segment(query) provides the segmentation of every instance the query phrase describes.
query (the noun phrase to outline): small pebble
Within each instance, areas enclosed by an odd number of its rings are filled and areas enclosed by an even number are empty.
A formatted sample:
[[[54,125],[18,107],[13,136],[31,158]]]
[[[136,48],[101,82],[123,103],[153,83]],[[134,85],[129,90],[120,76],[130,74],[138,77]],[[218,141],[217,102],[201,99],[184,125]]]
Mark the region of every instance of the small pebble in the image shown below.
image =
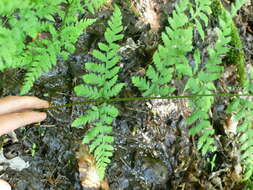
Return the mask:
[[[5,181],[0,179],[0,189],[3,190],[11,190],[11,186]]]

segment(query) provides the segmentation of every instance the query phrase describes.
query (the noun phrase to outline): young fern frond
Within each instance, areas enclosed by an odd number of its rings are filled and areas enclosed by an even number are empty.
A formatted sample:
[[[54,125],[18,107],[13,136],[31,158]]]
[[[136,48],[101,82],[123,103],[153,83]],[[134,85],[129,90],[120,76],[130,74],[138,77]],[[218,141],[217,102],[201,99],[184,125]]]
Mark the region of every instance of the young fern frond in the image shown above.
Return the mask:
[[[115,118],[116,118],[118,114],[118,109],[113,106],[112,106],[105,103],[104,104],[97,106],[93,106],[92,109],[86,111],[85,114],[76,119],[72,124],[72,126],[76,126],[85,125],[86,123],[90,123],[94,125],[86,134],[82,142],[85,144],[89,144],[89,150],[90,152],[94,152],[94,154],[96,161],[96,168],[97,166],[99,176],[101,180],[104,178],[105,172],[107,166],[110,162],[110,158],[112,155],[113,148],[112,144],[114,141],[114,137],[110,135],[112,132],[112,126],[110,126]]]
[[[189,0],[183,0],[176,8],[173,12],[171,18],[168,18],[169,26],[170,27],[166,27],[166,32],[162,32],[162,37],[163,45],[159,45],[157,50],[153,56],[153,60],[154,66],[152,65],[149,66],[145,78],[136,76],[132,78],[133,84],[137,87],[142,91],[143,91],[142,96],[147,96],[151,95],[164,96],[169,94],[173,92],[175,88],[168,85],[173,77],[174,69],[176,69],[180,74],[184,74],[190,76],[192,75],[191,70],[188,64],[188,60],[185,58],[186,54],[192,50],[192,38],[193,28],[186,26],[189,22],[188,18],[184,13],[187,8],[189,4]]]
[[[121,47],[115,43],[123,38],[122,31],[123,30],[121,13],[119,8],[116,6],[111,18],[108,22],[108,26],[104,35],[106,43],[98,43],[99,50],[94,50],[92,54],[95,58],[103,63],[99,63],[89,62],[84,64],[89,73],[82,76],[85,83],[75,87],[75,91],[78,96],[82,96],[91,99],[108,99],[119,94],[124,84],[117,82],[118,78],[118,73],[121,67],[117,66],[120,59],[118,55],[119,47]],[[84,137],[83,142],[84,143],[89,145],[89,151],[94,153],[96,164],[101,181],[104,177],[106,168],[110,162],[110,158],[112,155],[114,138],[109,134],[112,132],[112,128],[111,124],[118,114],[118,110],[113,106],[106,103],[100,105],[94,106],[83,115],[77,118],[72,124],[72,126],[78,126],[86,124],[90,122],[93,126]]]
[[[94,152],[94,154],[96,161],[96,166],[98,169],[99,174],[101,181],[104,177],[107,166],[110,162],[110,157],[112,156],[112,152],[114,149],[112,145],[114,141],[114,137],[110,135],[112,132],[112,126],[110,126],[115,118],[117,117],[118,113],[118,112],[117,108],[107,104],[103,104],[97,107],[99,111],[99,116],[98,120],[94,125],[94,127],[90,129],[83,139],[83,143],[85,144],[89,144],[89,148],[90,152]]]

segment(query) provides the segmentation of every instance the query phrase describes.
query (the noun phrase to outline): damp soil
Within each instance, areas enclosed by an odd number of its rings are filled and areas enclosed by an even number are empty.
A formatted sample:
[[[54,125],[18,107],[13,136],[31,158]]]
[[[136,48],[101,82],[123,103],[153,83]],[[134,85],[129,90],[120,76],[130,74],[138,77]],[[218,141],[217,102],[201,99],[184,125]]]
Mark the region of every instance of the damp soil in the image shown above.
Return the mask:
[[[115,149],[112,161],[107,170],[106,180],[111,190],[171,190],[184,189],[190,190],[205,189],[242,189],[244,184],[236,181],[234,177],[235,160],[230,156],[229,152],[233,151],[232,140],[226,136],[221,122],[225,116],[225,109],[229,99],[217,98],[213,107],[213,122],[216,129],[218,147],[214,169],[208,160],[213,158],[214,154],[209,154],[204,158],[199,155],[196,148],[196,139],[188,135],[189,126],[185,125],[185,119],[190,112],[186,100],[156,100],[141,102],[126,102],[114,104],[121,111],[114,123]],[[80,182],[78,164],[76,156],[81,140],[87,129],[83,128],[72,128],[70,123],[92,105],[72,106],[49,111],[47,120],[39,124],[27,126],[15,131],[17,138],[10,136],[3,136],[3,153],[8,160],[18,157],[24,160],[29,166],[19,171],[14,169],[5,164],[1,164],[0,176],[11,184],[14,190],[76,190],[89,189],[82,187]],[[160,33],[165,27],[167,14],[169,16],[176,5],[176,1],[153,1],[156,9],[154,11],[159,13],[160,22],[159,30],[154,32],[152,26],[157,27],[157,23],[153,25],[149,23],[144,19],[140,19],[135,10],[129,6],[129,1],[117,1],[123,11],[123,21],[125,28],[125,37],[121,44],[120,54],[122,55],[120,81],[125,81],[126,85],[120,97],[140,96],[140,92],[131,84],[130,78],[134,75],[142,75],[143,71],[152,61],[152,55],[161,41]],[[98,15],[98,23],[81,35],[76,45],[78,50],[65,62],[59,60],[57,65],[49,72],[44,74],[35,84],[29,95],[34,95],[47,100],[53,105],[61,105],[83,100],[75,95],[73,91],[74,86],[81,83],[81,75],[85,73],[83,63],[93,60],[90,52],[97,47],[97,42],[101,41],[106,21],[110,15],[110,10],[104,9]],[[237,22],[246,55],[246,65],[252,65],[253,55],[253,22],[252,7],[248,6],[241,10],[238,16],[244,22]],[[1,96],[14,95],[18,94],[24,72],[23,70],[10,70],[1,74],[0,79],[4,82],[0,92]],[[179,90],[179,95],[184,81],[174,81]],[[228,76],[234,69],[227,66],[225,70]],[[145,11],[145,7],[139,11]],[[135,5],[140,2],[134,1]]]

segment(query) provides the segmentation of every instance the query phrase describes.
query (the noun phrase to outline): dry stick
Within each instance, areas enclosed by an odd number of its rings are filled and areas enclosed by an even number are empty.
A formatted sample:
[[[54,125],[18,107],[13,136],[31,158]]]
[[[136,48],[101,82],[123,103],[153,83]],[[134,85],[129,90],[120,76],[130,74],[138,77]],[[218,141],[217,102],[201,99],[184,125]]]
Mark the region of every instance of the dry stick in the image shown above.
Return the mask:
[[[38,109],[42,111],[43,111],[55,109],[60,108],[82,104],[95,103],[100,103],[117,102],[134,101],[139,100],[137,101],[142,101],[158,99],[177,99],[187,98],[206,97],[234,97],[232,96],[238,97],[249,96],[253,96],[253,94],[236,94],[224,93],[220,93],[218,94],[204,94],[192,95],[174,96],[153,97],[133,97],[121,98],[103,99],[93,100],[77,101],[72,103],[61,105],[53,106],[46,108]]]

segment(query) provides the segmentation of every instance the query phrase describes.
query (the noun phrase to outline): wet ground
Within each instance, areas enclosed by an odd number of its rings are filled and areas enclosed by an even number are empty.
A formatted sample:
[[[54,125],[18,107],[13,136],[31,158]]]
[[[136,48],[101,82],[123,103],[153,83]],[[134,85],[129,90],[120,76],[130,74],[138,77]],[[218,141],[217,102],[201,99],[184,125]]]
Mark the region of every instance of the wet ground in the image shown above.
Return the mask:
[[[222,129],[222,121],[225,117],[224,112],[228,99],[218,97],[213,108],[213,122],[215,126],[219,144],[214,169],[210,160],[215,156],[211,154],[202,159],[197,153],[195,138],[188,136],[188,128],[183,121],[189,112],[186,100],[155,100],[143,102],[127,102],[114,104],[121,112],[113,124],[116,139],[114,156],[108,169],[105,182],[109,185],[112,190],[166,190],[183,189],[188,190],[203,189],[242,189],[244,184],[236,181],[234,169],[236,164],[228,152],[233,151],[233,147],[223,148],[231,142]],[[78,162],[76,156],[81,139],[87,129],[77,129],[70,126],[74,118],[84,112],[90,105],[80,105],[48,111],[48,119],[42,123],[26,127],[16,131],[18,141],[5,135],[3,152],[6,158],[10,160],[18,157],[24,161],[22,170],[13,169],[9,164],[1,164],[0,177],[5,179],[17,190],[83,190],[79,177]],[[127,84],[120,97],[139,96],[138,90],[131,85],[130,78],[137,73],[141,73],[151,62],[152,55],[161,39],[159,32],[163,30],[166,16],[172,12],[176,1],[155,1],[148,12],[159,13],[160,23],[147,23],[151,21],[136,15],[136,11],[145,12],[136,0],[135,5],[136,9],[130,6],[128,1],[118,1],[123,11],[125,30],[125,37],[121,44],[122,66],[120,80]],[[90,28],[78,40],[76,53],[71,56],[67,62],[60,61],[50,72],[43,75],[37,82],[29,95],[34,95],[49,101],[54,105],[60,105],[82,100],[73,93],[73,87],[81,82],[80,77],[85,71],[82,64],[92,59],[90,52],[96,45],[103,35],[104,25],[110,14],[109,10],[104,10],[98,14],[98,24]],[[253,17],[249,7],[245,7],[238,16],[244,22],[237,22],[241,37],[243,41],[247,65],[252,64],[253,54]],[[25,72],[21,70],[17,71],[10,70],[0,76],[4,82],[0,92],[1,96],[13,95],[17,94],[20,87],[20,79]],[[228,77],[234,70],[228,65],[225,71]],[[176,86],[180,87],[182,81],[175,81]]]

